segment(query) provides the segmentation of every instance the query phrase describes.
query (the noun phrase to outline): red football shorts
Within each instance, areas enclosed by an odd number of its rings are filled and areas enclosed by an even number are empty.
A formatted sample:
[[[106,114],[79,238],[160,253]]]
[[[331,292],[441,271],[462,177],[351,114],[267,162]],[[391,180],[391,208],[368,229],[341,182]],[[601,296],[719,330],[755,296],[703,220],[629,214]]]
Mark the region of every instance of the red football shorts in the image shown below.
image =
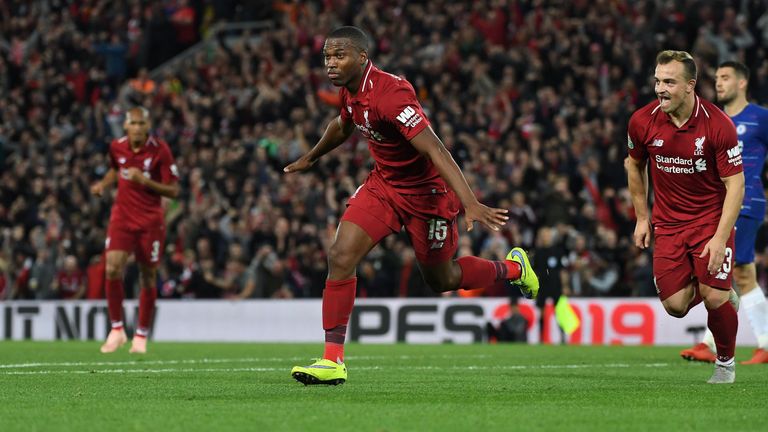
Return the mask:
[[[136,261],[147,266],[156,266],[159,264],[164,245],[165,237],[165,228],[150,230],[130,230],[111,224],[108,228],[105,247],[106,251],[126,251],[135,254]]]
[[[342,221],[351,222],[359,226],[377,243],[386,236],[400,231],[404,226],[410,239],[418,262],[425,265],[435,265],[452,259],[458,247],[458,238],[457,217],[460,207],[460,202],[453,191],[438,191],[427,194],[402,194],[387,184],[376,174],[372,173],[366,181],[349,200]]]
[[[731,290],[732,268],[734,264],[734,234],[733,230],[726,244],[725,258],[718,272],[711,275],[707,269],[710,255],[698,258],[707,242],[711,239],[716,231],[717,225],[709,225],[683,229],[675,233],[655,235],[655,248],[653,256],[653,268],[656,287],[659,297],[662,301],[689,285],[693,280],[715,288],[723,290]]]

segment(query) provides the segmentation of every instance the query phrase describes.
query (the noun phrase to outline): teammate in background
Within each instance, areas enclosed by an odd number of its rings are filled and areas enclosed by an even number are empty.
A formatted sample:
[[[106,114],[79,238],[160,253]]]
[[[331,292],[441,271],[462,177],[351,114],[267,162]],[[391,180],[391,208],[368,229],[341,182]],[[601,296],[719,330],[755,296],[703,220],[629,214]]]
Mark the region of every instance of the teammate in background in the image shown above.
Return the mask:
[[[470,256],[453,259],[458,243],[457,216],[461,205],[464,209],[467,230],[471,230],[476,221],[496,231],[507,221],[507,210],[490,208],[478,201],[452,157],[431,127],[408,81],[379,69],[368,59],[368,38],[359,28],[343,26],[333,31],[326,40],[323,51],[328,77],[334,85],[340,87],[341,111],[328,125],[319,142],[307,153],[283,169],[287,173],[309,170],[319,158],[344,142],[356,128],[368,139],[369,149],[375,161],[375,166],[366,181],[349,200],[328,255],[329,270],[323,295],[323,326],[325,330],[325,350],[322,359],[307,367],[293,367],[292,377],[305,384],[338,384],[346,381],[347,371],[344,362],[344,344],[348,320],[353,307],[356,290],[355,268],[368,252],[387,235],[399,232],[404,226],[411,241],[424,279],[434,290],[442,292],[463,288],[476,288],[489,286],[500,280],[507,280],[519,287],[526,297],[536,298],[539,283],[522,248],[513,248],[504,261],[491,261]]]
[[[149,135],[151,124],[146,108],[138,107],[127,111],[124,126],[127,136],[112,141],[109,152],[111,167],[102,180],[92,185],[91,192],[96,195],[100,195],[117,180],[117,196],[113,205],[106,240],[106,294],[111,325],[111,330],[105,342],[100,349],[102,353],[112,353],[127,342],[122,303],[124,296],[123,280],[125,266],[130,254],[134,253],[140,269],[139,320],[130,351],[132,353],[146,353],[147,339],[154,310],[157,293],[157,265],[159,264],[165,238],[164,212],[161,203],[161,197],[176,198],[179,192],[177,169],[170,148],[164,141]]]
[[[728,61],[721,64],[716,72],[716,84],[717,98],[735,125],[742,154],[745,179],[745,196],[739,217],[736,222],[734,282],[740,293],[741,302],[759,344],[752,358],[742,364],[768,363],[768,303],[762,288],[758,284],[756,276],[755,257],[755,244],[757,232],[766,214],[766,201],[761,176],[768,149],[768,110],[748,102],[747,95],[749,76],[749,69],[741,63]],[[711,331],[707,330],[701,343],[680,352],[683,358],[696,361],[715,362],[715,343]]]
[[[714,336],[717,353],[714,373],[708,382],[714,384],[735,382],[735,345],[738,323],[736,308],[729,299],[737,299],[731,288],[731,270],[733,262],[734,227],[744,196],[744,175],[735,127],[729,118],[711,102],[702,99],[695,94],[697,73],[695,61],[686,51],[661,51],[656,58],[655,90],[658,99],[633,113],[628,126],[629,156],[626,160],[629,187],[637,219],[634,235],[635,245],[642,249],[650,247],[652,232],[655,237],[655,249],[653,255],[654,278],[658,295],[668,314],[679,318],[686,315],[691,308],[703,301],[708,312],[708,325]],[[652,223],[648,213],[647,166],[649,159],[655,194]]]

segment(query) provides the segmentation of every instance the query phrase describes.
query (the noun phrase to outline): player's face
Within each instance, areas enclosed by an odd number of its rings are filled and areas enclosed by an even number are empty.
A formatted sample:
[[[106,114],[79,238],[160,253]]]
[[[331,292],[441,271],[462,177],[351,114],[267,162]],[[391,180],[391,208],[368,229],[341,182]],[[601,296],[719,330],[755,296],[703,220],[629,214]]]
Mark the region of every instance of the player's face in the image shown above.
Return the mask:
[[[733,101],[737,97],[741,81],[733,68],[729,67],[725,67],[717,69],[716,74],[716,85],[717,101],[722,104],[726,105]]]
[[[367,58],[367,54],[358,50],[348,39],[327,39],[323,48],[324,62],[329,80],[336,86],[346,86],[360,78]]]
[[[686,97],[692,92],[696,81],[686,79],[683,62],[673,61],[666,64],[658,64],[655,71],[655,92],[660,103],[662,111],[666,113],[675,113],[681,106]]]
[[[130,141],[135,144],[143,144],[147,139],[150,126],[150,120],[140,111],[136,111],[132,110],[127,113],[124,125],[125,130]]]

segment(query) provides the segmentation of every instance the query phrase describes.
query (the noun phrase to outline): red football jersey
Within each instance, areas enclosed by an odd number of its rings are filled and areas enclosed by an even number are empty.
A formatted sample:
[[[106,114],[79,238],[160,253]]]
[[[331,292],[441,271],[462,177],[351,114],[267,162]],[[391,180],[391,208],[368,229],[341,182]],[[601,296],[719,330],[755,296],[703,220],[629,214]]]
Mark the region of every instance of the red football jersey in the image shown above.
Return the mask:
[[[57,277],[60,293],[62,299],[72,299],[78,292],[81,285],[85,283],[85,274],[79,270],[75,270],[72,274],[62,270],[58,272]]]
[[[149,188],[126,179],[123,174],[128,168],[135,167],[141,170],[144,176],[161,183],[171,183],[178,180],[178,172],[169,146],[162,140],[151,136],[138,152],[133,153],[127,136],[112,141],[110,148],[110,159],[112,167],[117,171],[118,183],[117,196],[112,208],[110,224],[117,224],[129,230],[137,230],[156,229],[164,226],[163,210],[161,204],[161,196]]]
[[[357,128],[368,140],[369,149],[376,163],[374,170],[379,172],[386,182],[404,193],[429,193],[433,190],[446,191],[446,185],[431,161],[419,153],[409,141],[430,125],[417,99],[413,87],[407,80],[380,70],[369,59],[360,88],[354,96],[343,86],[340,91],[342,120],[353,122]]]
[[[691,118],[679,129],[660,108],[659,102],[655,101],[636,111],[631,117],[628,128],[628,146],[630,156],[637,160],[648,159],[655,198],[652,216],[654,230],[659,233],[670,233],[685,227],[718,223],[722,211],[726,190],[721,178],[728,177],[743,171],[742,161],[735,128],[729,117],[713,104],[696,96]]]

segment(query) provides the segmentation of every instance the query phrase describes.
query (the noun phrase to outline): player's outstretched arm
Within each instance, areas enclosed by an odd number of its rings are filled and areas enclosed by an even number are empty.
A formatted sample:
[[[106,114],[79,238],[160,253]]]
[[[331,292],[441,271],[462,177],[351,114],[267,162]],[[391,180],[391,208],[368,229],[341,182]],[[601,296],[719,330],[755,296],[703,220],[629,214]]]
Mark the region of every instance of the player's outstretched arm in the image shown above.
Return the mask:
[[[328,125],[323,135],[315,146],[311,150],[294,162],[288,165],[284,169],[284,173],[300,172],[308,169],[321,157],[334,149],[343,143],[352,133],[354,129],[353,123],[348,121],[346,123],[340,116],[336,116]]]
[[[627,171],[629,189],[633,204],[637,221],[633,237],[635,245],[641,249],[645,249],[650,246],[651,232],[650,222],[647,198],[648,194],[647,160],[638,160],[629,156],[625,160],[625,167]]]
[[[97,196],[101,196],[106,188],[110,187],[117,179],[117,175],[116,171],[112,168],[110,168],[103,178],[91,186],[91,193]]]
[[[420,153],[431,160],[441,176],[458,196],[465,209],[465,219],[468,231],[472,231],[474,221],[480,222],[492,230],[497,231],[506,223],[508,210],[488,207],[479,202],[469,186],[466,179],[448,150],[429,126],[415,136],[410,142]]]

